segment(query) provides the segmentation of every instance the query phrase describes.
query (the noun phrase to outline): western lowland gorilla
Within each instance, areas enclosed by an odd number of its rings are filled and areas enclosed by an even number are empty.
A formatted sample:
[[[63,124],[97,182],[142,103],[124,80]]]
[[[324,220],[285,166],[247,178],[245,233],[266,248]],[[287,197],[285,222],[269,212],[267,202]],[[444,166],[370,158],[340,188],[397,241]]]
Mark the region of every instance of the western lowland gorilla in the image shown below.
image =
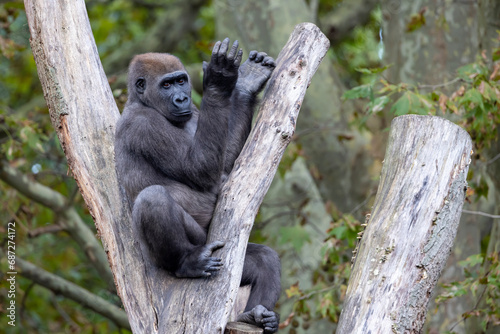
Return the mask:
[[[189,76],[180,60],[171,54],[149,53],[135,56],[130,64],[128,82],[128,99],[116,130],[115,154],[119,181],[125,192],[132,209],[133,222],[156,265],[179,277],[195,278],[212,276],[218,272],[223,265],[220,258],[213,257],[211,253],[225,245],[220,241],[206,244],[208,230],[219,192],[248,136],[258,94],[263,88],[275,67],[275,61],[265,53],[253,51],[241,66],[242,54],[237,41],[229,49],[229,38],[214,45],[210,63],[204,63],[203,94],[200,110],[195,107],[191,99],[191,84]],[[280,261],[275,251],[266,246],[249,243],[246,252],[241,285],[251,285],[251,292],[245,311],[238,317],[239,321],[255,324],[263,328],[267,334],[278,331],[279,316],[273,309],[280,293]]]

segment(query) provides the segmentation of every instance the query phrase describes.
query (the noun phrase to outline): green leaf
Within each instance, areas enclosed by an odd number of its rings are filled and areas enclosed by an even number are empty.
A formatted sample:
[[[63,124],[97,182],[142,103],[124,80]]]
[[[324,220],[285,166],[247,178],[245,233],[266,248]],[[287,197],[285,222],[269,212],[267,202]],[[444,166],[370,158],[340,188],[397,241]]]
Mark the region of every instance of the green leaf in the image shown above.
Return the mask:
[[[396,85],[390,84],[384,79],[381,79],[380,82],[381,83],[385,86],[377,92],[378,94],[391,93],[397,91],[401,88],[400,85]]]
[[[366,74],[373,74],[373,73],[370,69],[366,68],[355,68],[355,71]]]
[[[468,82],[472,82],[476,77],[479,77],[486,78],[488,74],[488,69],[484,65],[477,63],[473,63],[461,67],[457,69],[457,73],[460,78]]]
[[[280,244],[291,244],[296,251],[300,251],[303,246],[306,242],[310,242],[310,235],[302,226],[298,225],[299,226],[287,227],[280,227]]]
[[[475,266],[475,265],[483,263],[484,258],[482,254],[476,254],[468,257],[466,260],[460,261],[457,263],[462,267],[464,267]]]
[[[371,85],[370,84],[366,84],[364,85],[358,86],[351,89],[345,92],[344,93],[342,97],[344,99],[351,99],[366,98],[370,98],[373,94],[373,89]]]
[[[407,114],[410,112],[410,101],[408,96],[408,92],[407,92],[401,96],[393,105],[391,108],[391,113],[393,113],[397,116],[399,116]]]
[[[424,24],[425,26],[426,20],[424,14],[426,10],[425,9],[425,8],[418,13],[411,16],[410,21],[407,25],[406,30],[407,32],[411,32],[417,30],[423,26]]]
[[[484,81],[482,81],[479,86],[479,91],[484,98],[485,99],[489,101],[495,102],[499,100],[498,99],[494,89],[493,88],[488,82]]]
[[[494,62],[500,60],[500,48],[495,48],[494,50],[493,48],[492,55],[492,61]]]
[[[489,191],[489,187],[484,177],[481,177],[479,184],[479,185],[476,186],[474,190],[478,197],[478,201],[481,197],[482,196],[487,199]]]
[[[297,297],[295,296],[299,297],[303,295],[303,294],[299,287],[299,283],[298,282],[290,286],[290,288],[285,290],[286,294],[288,298]]]
[[[348,231],[348,227],[344,224],[343,224],[331,229],[331,230],[329,234],[330,235],[334,236],[337,239],[344,239],[345,236],[347,231]]]
[[[463,97],[460,98],[459,102],[464,108],[469,109],[470,109],[469,104],[473,103],[472,104],[479,107],[480,109],[484,111],[484,101],[483,96],[477,89],[473,88],[471,88],[464,93]]]
[[[434,113],[435,111],[434,105],[431,100],[430,100],[425,96],[417,93],[409,92],[411,107],[411,112],[414,113],[423,115],[427,115],[430,113]]]
[[[382,67],[370,68],[355,68],[355,70],[361,73],[368,74],[378,74],[383,72],[392,66],[392,64],[387,65]]]
[[[376,113],[382,111],[384,108],[391,100],[389,97],[385,96],[381,96],[374,99],[374,100],[368,103],[367,108],[370,114],[371,113]]]
[[[408,114],[410,113],[426,115],[430,113],[434,113],[435,109],[434,104],[426,97],[420,94],[414,93],[410,91],[407,91],[394,103],[390,111],[397,116]]]

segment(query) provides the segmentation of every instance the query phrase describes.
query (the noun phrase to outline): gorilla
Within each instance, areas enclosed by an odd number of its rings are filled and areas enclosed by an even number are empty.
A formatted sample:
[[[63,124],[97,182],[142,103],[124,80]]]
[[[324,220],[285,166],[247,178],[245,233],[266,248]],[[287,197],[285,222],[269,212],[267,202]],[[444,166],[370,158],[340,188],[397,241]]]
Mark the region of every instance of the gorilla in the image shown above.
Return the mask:
[[[220,258],[212,256],[212,252],[222,247],[223,243],[219,241],[207,244],[207,233],[219,192],[243,146],[249,134],[257,98],[275,67],[275,60],[263,52],[252,51],[242,65],[242,52],[236,40],[229,49],[229,38],[214,45],[210,62],[203,64],[203,96],[199,111],[191,100],[191,84],[189,76],[180,60],[171,54],[149,53],[135,56],[129,65],[128,88],[128,100],[116,128],[115,151],[118,178],[132,209],[133,223],[156,265],[177,277],[188,278],[208,278],[218,273],[223,264]],[[280,261],[276,252],[267,246],[248,243],[240,286],[251,285],[251,292],[244,312],[238,316],[237,320],[263,327],[266,333],[275,333],[278,329],[279,315],[273,311],[280,293]]]

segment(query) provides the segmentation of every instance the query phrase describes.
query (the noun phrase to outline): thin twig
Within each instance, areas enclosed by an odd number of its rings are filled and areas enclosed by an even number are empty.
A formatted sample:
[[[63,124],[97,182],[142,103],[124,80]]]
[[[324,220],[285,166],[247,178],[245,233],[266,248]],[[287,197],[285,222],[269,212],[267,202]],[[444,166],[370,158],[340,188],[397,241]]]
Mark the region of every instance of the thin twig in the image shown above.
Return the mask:
[[[368,195],[365,200],[364,200],[353,208],[349,213],[352,214],[356,213],[358,210],[368,203],[368,201],[372,198],[376,191],[373,188]]]
[[[297,299],[297,301],[298,301],[310,298],[311,297],[316,294],[318,294],[329,291],[334,289],[338,287],[334,285],[335,286],[330,286],[319,290],[313,291]]]
[[[24,294],[23,297],[21,301],[20,312],[19,312],[21,319],[23,318],[26,307],[26,303],[28,296],[32,289],[36,284],[37,283],[33,282],[24,290]]]
[[[500,153],[498,154],[493,158],[488,161],[487,160],[487,164],[491,164],[492,163],[498,159],[500,158]]]
[[[483,290],[474,307],[475,308],[473,308],[467,312],[466,312],[463,314],[470,313],[473,311],[477,310],[482,299],[488,287],[488,285],[486,285]],[[453,325],[449,330],[449,332],[452,332],[455,327],[462,322],[464,322],[466,318],[462,315],[462,318]],[[488,276],[489,272],[485,275],[485,277]]]
[[[28,231],[28,235],[30,238],[34,238],[40,235],[48,233],[55,233],[66,230],[61,226],[59,225],[49,225],[47,226],[46,226],[38,228]]]
[[[441,84],[429,85],[417,85],[418,90],[419,89],[422,89],[431,88],[431,90],[435,90],[437,88],[444,87],[450,85],[463,80],[460,78],[456,78],[452,80]]]
[[[52,294],[51,300],[52,304],[56,310],[61,316],[69,325],[71,333],[72,332],[77,332],[80,328],[80,327],[67,313],[59,304],[58,302],[55,294]]]
[[[496,219],[500,219],[500,215],[494,215],[487,213],[479,211],[472,211],[463,209],[462,212],[464,213],[477,215],[484,216],[490,218]]]

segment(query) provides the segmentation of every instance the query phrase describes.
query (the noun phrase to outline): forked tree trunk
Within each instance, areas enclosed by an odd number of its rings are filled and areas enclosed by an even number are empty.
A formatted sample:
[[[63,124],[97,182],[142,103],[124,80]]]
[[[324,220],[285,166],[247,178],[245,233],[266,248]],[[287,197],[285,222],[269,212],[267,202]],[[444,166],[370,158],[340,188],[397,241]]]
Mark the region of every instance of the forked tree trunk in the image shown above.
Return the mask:
[[[378,191],[371,216],[358,248],[354,267],[349,283],[345,302],[339,322],[337,334],[392,333],[420,333],[425,320],[429,298],[449,255],[457,230],[467,187],[466,179],[472,151],[471,139],[465,131],[456,125],[440,117],[408,115],[399,117],[393,120]]]
[[[30,29],[32,49],[52,121],[68,160],[71,169],[93,218],[107,253],[118,292],[126,309],[133,333],[222,333],[238,290],[246,246],[255,215],[276,171],[280,159],[294,132],[298,114],[307,86],[329,46],[329,42],[316,26],[309,24],[298,25],[277,60],[277,66],[270,80],[262,102],[257,122],[220,196],[208,239],[225,241],[225,247],[219,251],[225,267],[215,279],[176,279],[151,264],[133,234],[129,208],[121,196],[116,177],[113,148],[115,127],[119,114],[99,59],[83,0],[65,1],[39,0],[24,0]]]

